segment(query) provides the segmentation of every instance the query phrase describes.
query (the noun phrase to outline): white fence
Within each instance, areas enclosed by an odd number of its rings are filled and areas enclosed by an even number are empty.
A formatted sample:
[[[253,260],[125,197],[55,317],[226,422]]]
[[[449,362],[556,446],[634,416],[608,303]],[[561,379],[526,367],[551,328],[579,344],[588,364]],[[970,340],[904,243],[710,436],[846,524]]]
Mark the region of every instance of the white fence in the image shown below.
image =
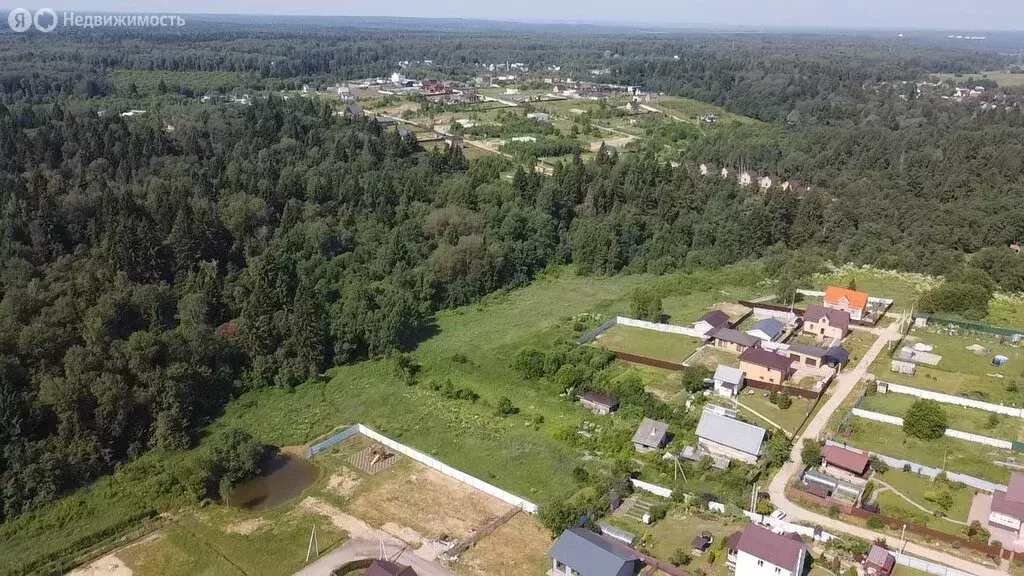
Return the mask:
[[[986,445],[1004,449],[1012,449],[1012,442],[947,428],[944,434],[947,436],[967,441]],[[901,426],[903,425],[903,419],[898,417],[887,415],[865,410],[858,408],[854,408],[852,412],[854,416]]]
[[[651,322],[619,316],[616,319],[617,324],[652,330],[667,333],[678,334],[703,339],[705,335],[704,333],[691,327]]]
[[[921,571],[938,576],[971,576],[971,574],[963,572],[953,568],[938,564],[933,563],[925,560],[898,553],[895,556],[896,563],[905,566]]]
[[[884,385],[886,392],[910,395],[921,398],[931,399],[941,403],[952,404],[1019,418],[1024,418],[1024,409],[985,402],[941,393],[883,381],[878,382]],[[883,392],[880,388],[879,392]]]
[[[900,470],[907,469],[913,473],[933,479],[941,473],[941,469],[926,466],[912,461],[904,460],[878,453],[868,453],[880,459],[892,468]],[[946,475],[950,480],[962,483],[977,489],[992,492],[996,490],[1006,490],[1007,486],[995,483],[968,475],[950,471],[946,471]],[[826,444],[837,446],[847,447],[841,443],[829,440]]]
[[[666,498],[671,498],[672,494],[672,490],[664,487],[641,481],[640,480],[631,478],[630,480],[633,486],[638,489],[660,496]]]
[[[532,514],[537,512],[537,505],[445,464],[432,457],[380,434],[361,424],[357,424],[360,433],[385,446],[443,474],[488,494]]]

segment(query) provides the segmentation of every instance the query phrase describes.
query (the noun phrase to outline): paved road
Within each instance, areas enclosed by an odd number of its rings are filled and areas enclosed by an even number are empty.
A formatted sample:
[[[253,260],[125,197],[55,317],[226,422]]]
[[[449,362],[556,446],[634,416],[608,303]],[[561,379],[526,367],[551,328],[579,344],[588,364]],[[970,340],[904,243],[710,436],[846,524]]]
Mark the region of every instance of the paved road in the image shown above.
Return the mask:
[[[791,520],[809,522],[819,525],[827,531],[846,533],[870,541],[880,538],[890,538],[887,535],[808,511],[787,499],[785,492],[786,484],[802,469],[800,452],[804,438],[818,438],[832,414],[836,411],[866,373],[870,365],[890,341],[898,337],[897,326],[892,325],[881,331],[879,337],[855,367],[837,377],[832,395],[799,437],[795,439],[789,461],[779,471],[769,485],[769,492],[776,507],[783,510]],[[988,567],[908,541],[904,548],[904,553],[929,559],[978,576],[1005,576],[1005,571]]]
[[[297,572],[294,576],[330,576],[332,571],[352,561],[364,559],[374,559],[380,557],[380,541],[366,538],[353,538],[340,547],[328,553]],[[429,561],[415,554],[402,543],[393,540],[384,542],[385,552],[390,560],[413,568],[418,576],[454,576],[451,572],[438,564]]]

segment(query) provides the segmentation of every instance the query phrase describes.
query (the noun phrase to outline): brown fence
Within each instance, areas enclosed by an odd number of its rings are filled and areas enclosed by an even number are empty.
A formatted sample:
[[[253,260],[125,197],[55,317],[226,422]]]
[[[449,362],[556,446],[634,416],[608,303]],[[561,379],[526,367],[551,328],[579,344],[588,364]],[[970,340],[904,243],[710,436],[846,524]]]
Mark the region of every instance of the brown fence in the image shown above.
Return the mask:
[[[612,351],[613,355],[620,360],[669,370],[682,371],[685,367],[680,363],[675,363],[667,361],[645,357],[624,352]]]
[[[829,497],[825,498],[808,493],[791,486],[786,495],[826,507],[838,506],[846,514],[865,519],[876,517],[891,528],[900,529],[904,526],[911,532],[935,540],[974,550],[995,559],[999,558],[1003,551],[1000,546],[992,546],[912,523],[899,519],[873,513]]]
[[[818,399],[827,388],[825,385],[822,391],[816,391],[790,386],[779,384],[775,384],[749,379],[745,379],[745,385],[751,388],[773,391],[779,393],[810,399]]]

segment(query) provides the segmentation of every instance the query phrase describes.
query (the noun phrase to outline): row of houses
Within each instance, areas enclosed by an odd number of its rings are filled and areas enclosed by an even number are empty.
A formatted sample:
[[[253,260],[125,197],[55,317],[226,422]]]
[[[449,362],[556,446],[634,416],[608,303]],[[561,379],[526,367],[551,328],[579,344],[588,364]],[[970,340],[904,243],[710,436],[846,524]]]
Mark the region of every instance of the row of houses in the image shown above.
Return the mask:
[[[792,191],[800,196],[810,193],[812,189],[811,185],[796,179],[785,180],[767,175],[763,175],[754,171],[742,169],[738,170],[726,167],[718,168],[708,163],[701,163],[698,167],[700,175],[704,177],[712,177],[717,176],[724,180],[735,180],[740,187],[756,186],[759,190],[767,190],[776,187],[784,191]]]
[[[732,533],[724,540],[727,566],[740,576],[802,576],[810,570],[811,557],[809,548],[800,535],[793,532],[777,532],[755,523],[749,523],[743,530]],[[555,542],[549,552],[552,563],[551,576],[638,576],[649,560],[625,544],[580,527],[565,530]],[[862,572],[868,576],[890,576],[896,564],[894,554],[876,543],[861,560]],[[693,552],[699,556],[711,543],[707,536],[697,536],[692,543]]]

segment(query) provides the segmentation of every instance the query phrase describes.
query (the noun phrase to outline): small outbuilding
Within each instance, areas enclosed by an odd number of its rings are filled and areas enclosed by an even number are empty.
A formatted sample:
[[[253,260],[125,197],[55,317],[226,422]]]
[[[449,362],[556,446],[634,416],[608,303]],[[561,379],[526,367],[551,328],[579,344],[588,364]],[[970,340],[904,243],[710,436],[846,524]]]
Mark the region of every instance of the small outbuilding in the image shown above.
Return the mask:
[[[585,392],[580,397],[580,404],[592,412],[599,415],[607,415],[611,414],[617,410],[619,406],[619,402],[616,398],[592,392]]]
[[[651,452],[662,448],[668,443],[667,423],[648,418],[644,418],[634,435],[632,440],[636,450],[642,452]]]
[[[763,341],[773,341],[785,332],[785,325],[777,319],[768,317],[760,320],[749,330],[746,333]]]
[[[718,365],[713,377],[714,387],[715,392],[722,396],[732,398],[734,397],[742,390],[744,381],[744,374],[742,370],[724,365]]]

